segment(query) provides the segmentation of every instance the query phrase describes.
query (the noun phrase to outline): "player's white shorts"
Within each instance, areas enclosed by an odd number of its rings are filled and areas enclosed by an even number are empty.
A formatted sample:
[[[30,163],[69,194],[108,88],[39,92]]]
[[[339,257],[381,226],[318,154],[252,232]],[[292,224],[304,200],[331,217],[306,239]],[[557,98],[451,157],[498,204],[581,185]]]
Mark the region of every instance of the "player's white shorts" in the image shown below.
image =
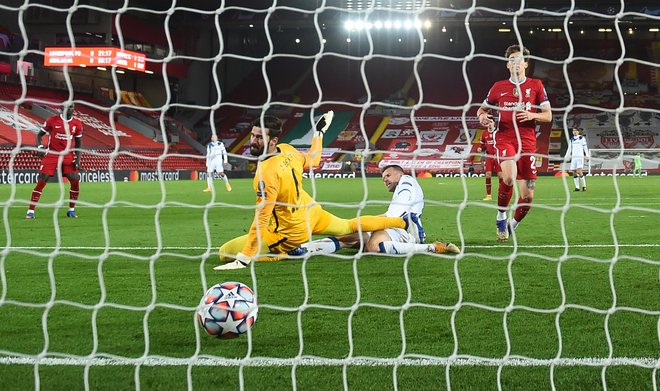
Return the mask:
[[[584,158],[580,157],[573,157],[571,161],[570,168],[571,171],[578,169],[583,169],[584,167]]]
[[[417,244],[416,240],[404,229],[398,228],[391,228],[385,230],[390,237],[393,242],[406,243],[410,243]]]
[[[207,163],[207,172],[213,172],[224,173],[223,160],[221,159],[215,159]]]

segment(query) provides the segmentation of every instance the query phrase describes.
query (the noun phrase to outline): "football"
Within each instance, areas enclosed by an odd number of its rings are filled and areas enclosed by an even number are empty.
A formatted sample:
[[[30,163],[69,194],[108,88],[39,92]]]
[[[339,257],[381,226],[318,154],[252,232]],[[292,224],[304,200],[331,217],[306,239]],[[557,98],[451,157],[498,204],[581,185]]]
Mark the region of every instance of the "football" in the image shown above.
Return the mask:
[[[239,282],[225,282],[215,285],[208,290],[203,297],[198,307],[198,320],[201,326],[209,335],[223,339],[235,338],[246,333],[256,322],[258,310],[257,303],[257,299],[249,286]]]

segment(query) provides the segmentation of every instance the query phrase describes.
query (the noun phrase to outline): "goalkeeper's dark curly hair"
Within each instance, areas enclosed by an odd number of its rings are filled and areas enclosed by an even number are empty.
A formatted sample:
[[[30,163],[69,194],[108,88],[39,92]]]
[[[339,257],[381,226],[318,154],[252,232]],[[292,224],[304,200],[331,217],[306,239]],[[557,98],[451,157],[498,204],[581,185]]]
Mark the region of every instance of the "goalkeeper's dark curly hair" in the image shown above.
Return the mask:
[[[256,118],[252,123],[252,125],[257,127],[264,128],[268,128],[268,136],[271,138],[279,137],[281,135],[283,122],[280,119],[274,116],[270,115],[265,115],[263,119],[263,127],[262,125],[261,118]]]

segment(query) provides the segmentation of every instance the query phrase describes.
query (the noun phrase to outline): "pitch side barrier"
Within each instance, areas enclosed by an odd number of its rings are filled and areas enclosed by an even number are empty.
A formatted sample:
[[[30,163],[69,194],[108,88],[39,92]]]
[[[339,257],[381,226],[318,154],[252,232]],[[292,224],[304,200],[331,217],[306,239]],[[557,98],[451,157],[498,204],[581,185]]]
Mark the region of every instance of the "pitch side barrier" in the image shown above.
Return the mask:
[[[194,170],[166,170],[160,171],[148,170],[116,170],[112,171],[102,170],[89,170],[80,172],[81,182],[93,183],[122,181],[126,182],[151,181],[206,180],[207,172]],[[38,170],[15,170],[11,172],[7,170],[0,170],[0,185],[13,184],[35,184],[38,179]],[[347,179],[360,177],[362,174],[354,172],[315,172],[312,176],[316,179]],[[460,177],[479,178],[484,177],[484,173],[451,173],[435,173],[430,177],[456,178]],[[253,178],[254,173],[245,171],[237,172],[230,172],[231,178]],[[615,176],[631,176],[631,172],[617,172]],[[612,176],[612,172],[607,173],[593,173],[593,176]],[[380,174],[368,173],[366,177],[380,178]],[[652,175],[657,173],[642,170],[642,176]],[[553,173],[539,173],[539,176],[553,176]],[[48,181],[57,183],[58,177],[54,176]],[[311,178],[310,173],[303,173],[304,178]]]
[[[86,170],[79,172],[81,180],[81,182],[115,182],[158,181],[162,180],[167,181],[190,180],[206,180],[207,174],[205,171],[193,170],[164,170],[160,171],[152,170]],[[9,184],[35,184],[38,180],[38,170],[15,170],[12,172],[6,170],[0,170],[0,185]],[[313,178],[355,178],[357,173],[315,172]],[[254,178],[254,173],[246,171],[238,172],[234,171],[229,175],[233,178]],[[49,182],[58,182],[57,175],[49,179]],[[305,173],[303,176],[309,179],[309,174]]]
[[[145,181],[157,181],[162,180],[166,181],[189,180],[196,180],[200,179],[200,172],[195,170],[164,170],[160,171],[150,170],[115,170],[111,171],[103,170],[86,170],[79,172],[81,180],[81,182],[109,182],[122,181],[126,182]],[[38,178],[38,170],[14,170],[11,174],[9,170],[0,170],[0,184],[33,184],[37,182]],[[57,175],[48,180],[54,183],[58,181]],[[204,172],[204,179],[206,174]]]

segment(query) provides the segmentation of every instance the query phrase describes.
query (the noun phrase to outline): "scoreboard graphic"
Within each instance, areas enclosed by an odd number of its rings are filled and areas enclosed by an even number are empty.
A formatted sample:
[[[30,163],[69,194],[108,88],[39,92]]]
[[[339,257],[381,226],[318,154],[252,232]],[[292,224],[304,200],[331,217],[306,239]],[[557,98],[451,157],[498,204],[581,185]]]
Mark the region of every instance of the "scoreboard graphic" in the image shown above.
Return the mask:
[[[120,68],[142,72],[145,72],[146,58],[145,54],[112,47],[51,47],[45,49],[44,66],[60,67],[65,66],[114,66]]]

